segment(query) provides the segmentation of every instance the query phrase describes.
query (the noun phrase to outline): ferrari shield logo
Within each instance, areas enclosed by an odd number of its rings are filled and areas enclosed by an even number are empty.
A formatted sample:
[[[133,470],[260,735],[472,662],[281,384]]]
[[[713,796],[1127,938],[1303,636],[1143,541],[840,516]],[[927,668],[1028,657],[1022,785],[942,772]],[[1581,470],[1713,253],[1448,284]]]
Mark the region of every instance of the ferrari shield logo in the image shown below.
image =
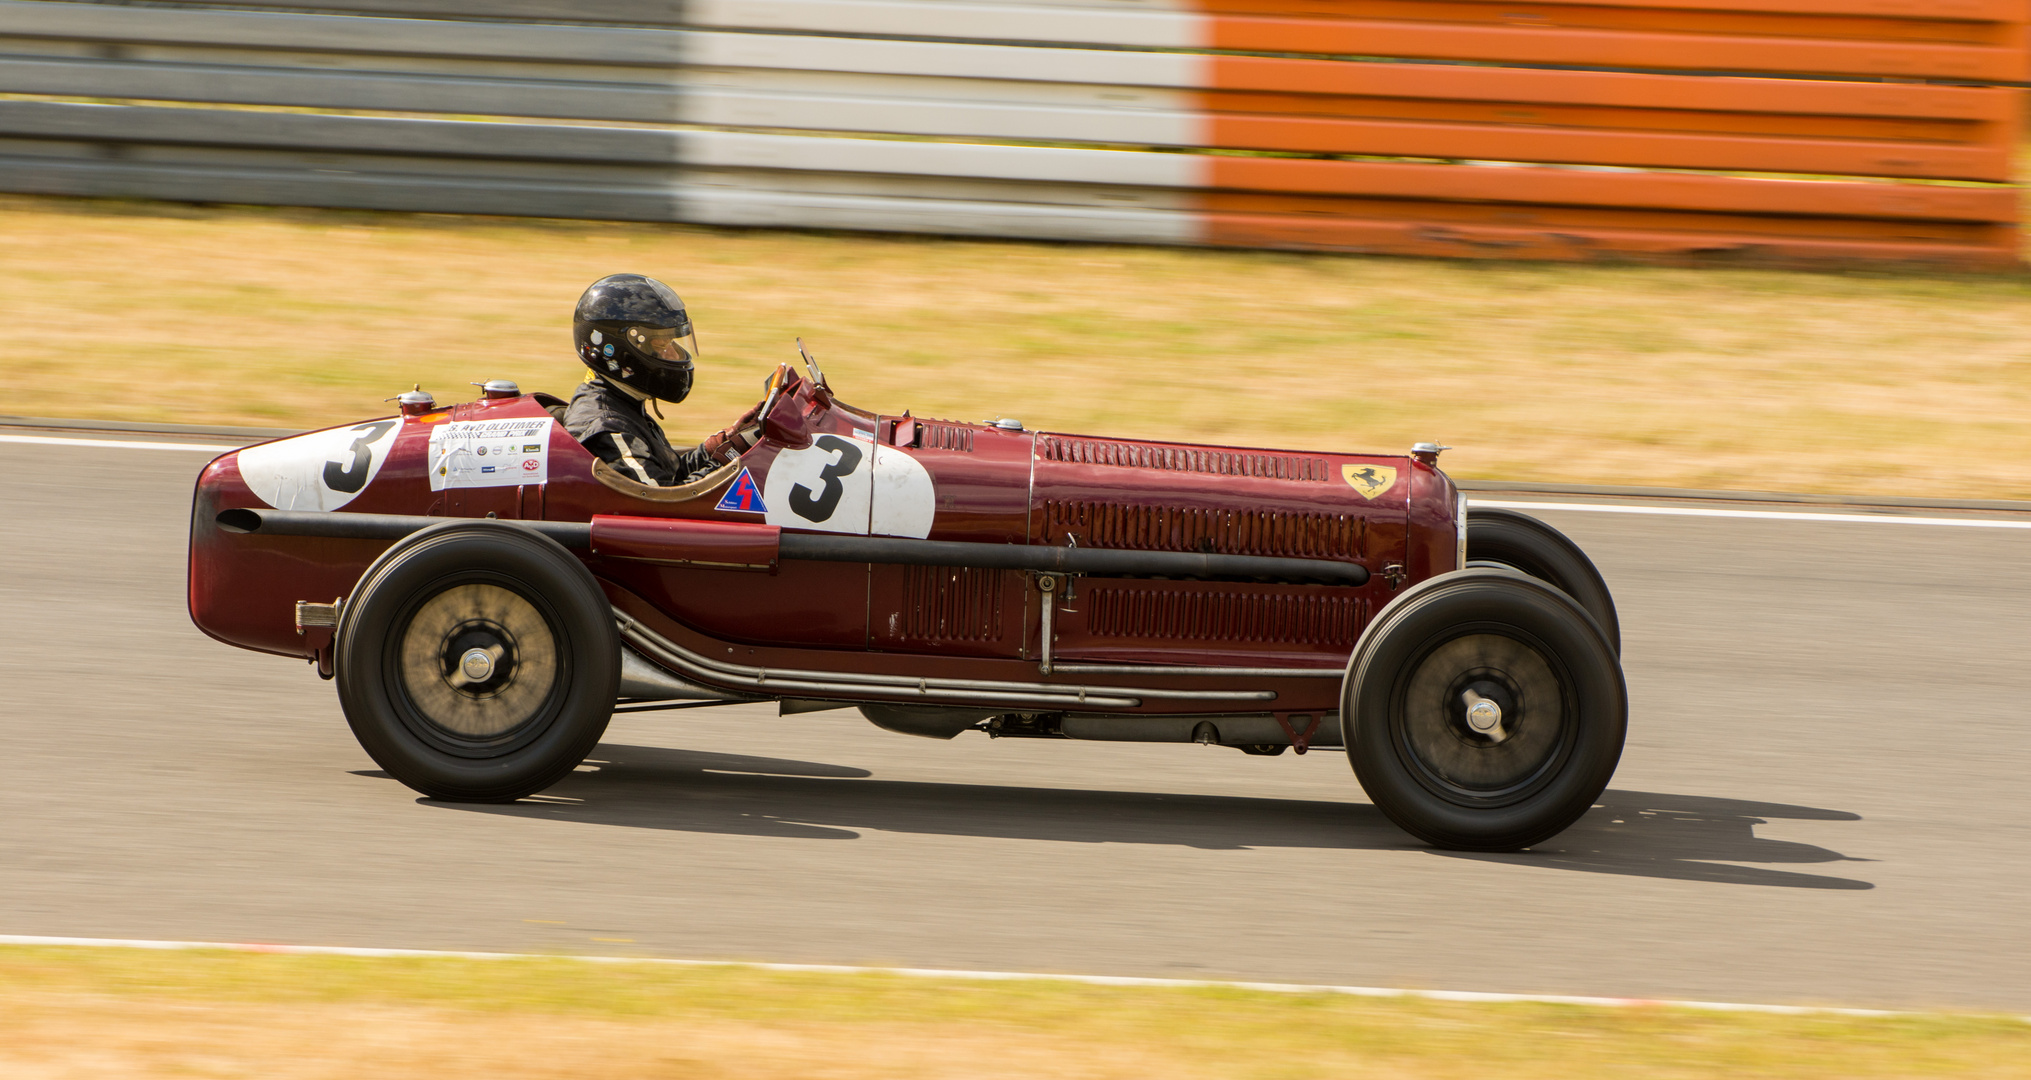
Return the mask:
[[[1342,478],[1365,499],[1373,499],[1393,486],[1398,472],[1394,467],[1368,465],[1344,464],[1341,470]]]

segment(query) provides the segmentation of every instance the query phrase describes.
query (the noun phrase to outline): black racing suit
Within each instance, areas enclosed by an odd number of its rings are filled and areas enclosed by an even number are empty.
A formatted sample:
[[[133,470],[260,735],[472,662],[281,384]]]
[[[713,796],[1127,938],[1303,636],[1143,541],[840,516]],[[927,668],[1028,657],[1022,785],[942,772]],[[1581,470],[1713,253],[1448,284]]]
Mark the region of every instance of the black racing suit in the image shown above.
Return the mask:
[[[630,479],[656,486],[676,486],[697,478],[723,464],[722,457],[703,445],[681,452],[674,449],[660,425],[646,414],[645,403],[599,376],[578,386],[562,421],[569,432],[591,451]]]

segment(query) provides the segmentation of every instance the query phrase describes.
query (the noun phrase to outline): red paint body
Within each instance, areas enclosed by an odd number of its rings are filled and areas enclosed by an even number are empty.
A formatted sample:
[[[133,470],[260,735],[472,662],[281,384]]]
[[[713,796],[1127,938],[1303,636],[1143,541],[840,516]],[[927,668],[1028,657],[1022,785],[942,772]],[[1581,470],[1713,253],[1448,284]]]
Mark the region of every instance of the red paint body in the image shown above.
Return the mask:
[[[792,375],[743,464],[760,486],[779,454],[849,441],[872,461],[877,443],[914,461],[931,483],[929,540],[1298,557],[1361,563],[1373,576],[1361,587],[1087,577],[1056,594],[1054,661],[1340,669],[1369,618],[1402,587],[1456,568],[1460,523],[1457,489],[1438,469],[1405,456],[1320,454],[1105,439],[865,414],[833,402],[828,390]],[[1023,571],[776,560],[776,530],[755,514],[716,509],[731,479],[680,503],[639,498],[594,477],[594,458],[557,423],[550,424],[548,483],[432,492],[428,477],[431,429],[441,422],[547,416],[543,400],[524,394],[404,418],[379,472],[340,512],[590,522],[597,516],[725,522],[679,549],[659,548],[654,523],[601,520],[585,561],[618,608],[693,651],[760,666],[1049,683],[1151,685],[1148,675],[1043,676],[1039,671],[1040,594]],[[293,605],[346,597],[387,542],[235,533],[214,524],[224,509],[266,507],[240,474],[237,451],[212,461],[196,483],[188,600],[195,624],[220,641],[249,649],[313,659],[321,640],[297,632]],[[1276,690],[1278,713],[1336,710],[1338,679],[1191,679],[1194,688]],[[1232,712],[1216,703],[1147,701],[1145,713]],[[1395,470],[1392,481],[1366,498],[1348,472]],[[876,464],[873,521],[886,507]]]

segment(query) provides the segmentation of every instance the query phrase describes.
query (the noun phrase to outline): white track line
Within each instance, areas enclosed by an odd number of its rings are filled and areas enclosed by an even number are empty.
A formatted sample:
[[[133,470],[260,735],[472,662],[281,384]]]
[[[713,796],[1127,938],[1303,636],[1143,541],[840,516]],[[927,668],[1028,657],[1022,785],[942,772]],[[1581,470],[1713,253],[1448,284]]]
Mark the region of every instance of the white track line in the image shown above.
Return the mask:
[[[100,448],[192,451],[218,453],[243,449],[241,445],[223,445],[177,442],[160,442],[0,434],[0,443],[43,445],[63,445]]]
[[[1534,995],[1309,984],[1175,979],[961,970],[745,962],[588,955],[555,955],[374,948],[8,935],[0,935],[0,945],[117,948],[157,950],[216,950],[273,954],[403,958],[449,958],[483,960],[570,960],[589,963],[644,964],[689,967],[725,967],[793,973],[860,974],[979,981],[1044,981],[1103,986],[1167,988],[1221,988],[1292,994],[1328,994],[1382,998],[1407,998],[1456,1002],[1557,1004],[1607,1008],[1660,1007],[1709,1011],[1793,1015],[1833,1015],[1857,1017],[1889,1017],[1913,1015],[1905,1012],[1846,1008],[1558,995]]]
[[[1532,511],[1569,511],[1691,517],[1752,519],[1838,523],[1891,524],[1978,528],[2031,529],[2031,519],[2008,520],[1993,518],[1925,517],[1890,514],[1868,514],[1728,509],[1607,503],[1542,502],[1476,499],[1469,495],[1469,507],[1487,507]]]

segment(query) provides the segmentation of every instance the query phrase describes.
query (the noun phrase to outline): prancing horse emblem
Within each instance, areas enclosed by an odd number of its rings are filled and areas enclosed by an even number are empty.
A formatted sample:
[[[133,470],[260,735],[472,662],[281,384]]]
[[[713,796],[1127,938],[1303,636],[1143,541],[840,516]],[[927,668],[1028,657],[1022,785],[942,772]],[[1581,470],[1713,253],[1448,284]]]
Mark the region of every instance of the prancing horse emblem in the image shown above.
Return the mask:
[[[1373,499],[1393,486],[1398,472],[1394,467],[1346,464],[1341,467],[1342,478],[1365,499]]]

